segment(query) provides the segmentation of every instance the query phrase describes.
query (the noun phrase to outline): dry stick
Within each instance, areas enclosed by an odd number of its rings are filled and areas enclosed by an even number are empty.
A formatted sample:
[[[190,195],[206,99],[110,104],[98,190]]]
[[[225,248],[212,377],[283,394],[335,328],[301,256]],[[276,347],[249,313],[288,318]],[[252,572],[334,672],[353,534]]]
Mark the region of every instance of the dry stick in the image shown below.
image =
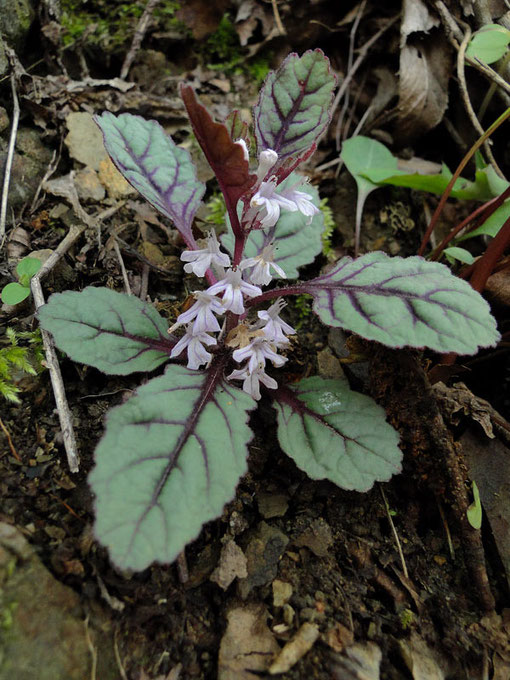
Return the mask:
[[[358,57],[345,77],[335,97],[331,111],[332,116],[350,83],[361,64],[365,58],[369,50],[376,41],[400,18],[400,13],[389,20],[387,24],[382,28],[360,48]]]
[[[462,32],[442,0],[435,0],[434,5],[445,27],[446,33],[448,39],[455,49],[459,49],[459,45],[463,36]],[[507,106],[510,102],[510,85],[492,68],[483,62],[476,58],[472,58],[467,56],[466,61],[493,82],[497,84],[500,89],[500,93],[504,100]]]
[[[455,553],[450,531],[449,528],[442,504],[438,497],[437,500],[439,511],[443,524],[447,540],[449,550],[452,561],[455,559]]]
[[[380,485],[380,489],[391,528],[394,537],[401,562],[404,575],[408,580],[409,574],[399,538],[398,534],[395,527],[390,511],[388,503],[383,487]]]
[[[481,104],[478,112],[478,116],[479,120],[482,120],[489,105],[498,87],[497,83],[492,82]],[[497,72],[500,76],[504,72],[510,61],[510,50],[508,50],[506,54],[502,60]]]
[[[49,371],[57,409],[70,472],[75,473],[79,471],[79,457],[77,444],[72,423],[72,417],[66,397],[62,376],[52,336],[41,327],[41,332],[46,359],[46,365]],[[31,287],[36,311],[45,304],[45,300],[40,281],[57,263],[86,227],[77,228],[73,226],[63,240],[37,273],[31,280]]]
[[[276,26],[278,31],[280,35],[286,35],[286,31],[281,20],[281,18],[278,7],[277,0],[271,0],[272,8]]]
[[[84,622],[85,630],[85,634],[87,645],[89,649],[92,658],[91,669],[91,680],[97,680],[97,651],[94,646],[91,639],[90,635],[89,626],[89,620],[90,616],[88,614]]]
[[[8,445],[13,456],[16,460],[21,462],[21,458],[17,452],[12,441],[12,439],[9,432],[0,417],[0,428],[4,433],[7,439]]]
[[[13,118],[5,168],[0,209],[0,250],[2,247],[5,239],[7,206],[11,172],[20,113],[20,109],[16,91],[14,72],[11,75],[11,85],[13,101]]]
[[[127,273],[119,246],[116,240],[114,238],[114,248],[118,258],[121,269],[122,274],[125,288],[127,295],[131,296],[132,293]]]
[[[365,8],[367,0],[362,0],[358,8],[358,10],[350,32],[349,41],[349,46],[347,68],[347,74],[351,71],[353,65],[354,53],[354,47],[357,30]],[[340,149],[340,141],[342,124],[349,105],[349,92],[347,89],[346,92],[344,102],[338,118],[335,130],[335,139],[337,152]]]
[[[150,271],[150,267],[144,262],[142,272],[142,276],[140,290],[140,294],[139,296],[141,300],[146,301],[148,293],[148,284]]]
[[[417,255],[423,255],[431,234],[434,229],[446,202],[454,186],[462,171],[476,151],[484,142],[510,115],[510,108],[508,108],[498,118],[475,143],[464,157],[457,168],[446,188],[431,219],[430,223],[424,236],[419,250]]]
[[[133,38],[132,43],[123,63],[120,74],[120,78],[124,80],[127,76],[130,68],[139,49],[148,27],[153,12],[156,6],[159,4],[160,0],[148,0],[146,7],[139,21]]]
[[[457,72],[461,96],[467,113],[475,129],[479,135],[483,135],[484,131],[478,119],[471,103],[467,87],[467,83],[465,75],[465,52],[472,35],[470,27],[466,24],[466,31],[457,54]],[[487,156],[496,173],[503,179],[505,178],[494,157],[488,140],[486,140],[483,145]]]

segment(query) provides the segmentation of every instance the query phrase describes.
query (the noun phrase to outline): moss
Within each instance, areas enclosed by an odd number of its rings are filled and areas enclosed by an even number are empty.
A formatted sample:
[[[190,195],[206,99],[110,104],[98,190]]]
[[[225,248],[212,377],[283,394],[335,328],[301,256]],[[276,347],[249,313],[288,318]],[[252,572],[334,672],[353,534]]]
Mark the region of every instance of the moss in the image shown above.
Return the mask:
[[[96,29],[88,35],[87,40],[89,44],[95,44],[105,48],[114,49],[131,41],[138,20],[143,12],[145,3],[139,0],[130,3],[126,2],[93,0],[84,7],[84,3],[80,0],[62,0],[61,24],[64,29],[63,36],[63,45],[69,45],[81,38],[87,29],[94,24]]]
[[[328,204],[328,198],[323,198],[320,202],[319,207],[323,213],[324,223],[324,230],[322,234],[322,251],[325,256],[329,258],[333,255],[333,248],[331,242],[336,226],[333,216],[333,212],[331,208]]]

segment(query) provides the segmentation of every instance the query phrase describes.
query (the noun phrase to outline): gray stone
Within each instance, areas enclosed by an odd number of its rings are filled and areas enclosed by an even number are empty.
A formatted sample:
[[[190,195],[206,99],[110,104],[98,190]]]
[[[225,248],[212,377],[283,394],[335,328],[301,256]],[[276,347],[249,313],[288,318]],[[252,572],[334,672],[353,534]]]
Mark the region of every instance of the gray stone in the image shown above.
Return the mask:
[[[35,13],[30,0],[0,0],[0,32],[6,40],[9,45],[17,51],[23,48],[32,23],[35,17]]]

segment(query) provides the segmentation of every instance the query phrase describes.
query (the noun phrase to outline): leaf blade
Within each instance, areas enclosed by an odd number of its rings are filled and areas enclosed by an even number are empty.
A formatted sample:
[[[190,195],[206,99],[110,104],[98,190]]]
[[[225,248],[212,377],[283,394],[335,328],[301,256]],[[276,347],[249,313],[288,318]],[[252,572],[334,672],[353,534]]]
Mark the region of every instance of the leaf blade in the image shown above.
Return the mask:
[[[125,113],[116,116],[109,112],[105,112],[100,116],[95,116],[94,120],[102,131],[105,148],[116,166],[129,183],[150,203],[163,214],[171,219],[189,247],[196,247],[191,227],[195,213],[199,206],[206,186],[197,180],[194,165],[188,152],[176,145],[171,138],[156,121]]]
[[[258,151],[272,149],[277,152],[281,160],[304,153],[316,143],[329,124],[333,90],[336,84],[336,78],[330,68],[329,61],[320,49],[306,51],[300,58],[296,53],[290,53],[277,70],[270,72],[263,86],[257,103],[254,109],[255,131]]]
[[[52,294],[47,304],[38,309],[38,316],[41,326],[52,334],[58,347],[76,361],[93,366],[106,373],[117,375],[126,375],[133,372],[150,371],[167,361],[175,343],[167,336],[167,323],[152,306],[138,299],[104,288],[87,287],[81,292],[69,292]]]
[[[342,488],[361,492],[369,490],[375,481],[386,481],[393,475],[401,471],[402,453],[398,446],[399,434],[387,423],[384,410],[368,397],[350,390],[347,381],[326,379],[317,376],[303,380],[289,388],[279,388],[276,393],[274,405],[278,419],[278,438],[281,447],[311,479],[328,479]]]
[[[252,434],[247,425],[248,413],[257,403],[238,388],[222,382],[224,362],[219,361],[207,371],[192,371],[181,366],[170,365],[163,376],[157,377],[141,387],[129,401],[110,412],[106,432],[96,451],[96,465],[88,479],[96,495],[96,537],[109,549],[112,560],[120,567],[141,570],[153,562],[172,562],[188,543],[196,537],[204,523],[220,515],[225,504],[233,497],[238,480],[246,470],[247,446]]]
[[[429,262],[418,256],[406,258],[391,257],[381,252],[373,252],[354,260],[348,257],[342,258],[333,269],[320,277],[293,287],[294,294],[307,293],[314,297],[313,311],[328,325],[343,327],[371,340],[396,348],[407,346],[420,348],[427,347],[441,353],[474,354],[479,347],[494,346],[500,337],[488,304],[468,283],[452,275],[445,265],[435,262]]]

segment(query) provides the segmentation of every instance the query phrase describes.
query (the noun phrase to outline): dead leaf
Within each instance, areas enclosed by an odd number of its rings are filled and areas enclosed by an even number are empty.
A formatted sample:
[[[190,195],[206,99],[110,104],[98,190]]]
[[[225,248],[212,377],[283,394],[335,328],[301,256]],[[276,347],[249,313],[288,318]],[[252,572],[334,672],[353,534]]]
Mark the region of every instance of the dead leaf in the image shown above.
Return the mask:
[[[484,291],[487,293],[492,303],[495,303],[502,306],[510,306],[510,269],[504,269],[490,275],[486,283]]]
[[[400,72],[398,115],[398,126],[399,136],[407,140],[423,134],[437,125],[442,119],[448,103],[448,86],[451,70],[451,50],[445,37],[438,32],[428,33],[436,24],[436,19],[431,16],[426,6],[419,0],[405,0],[401,32]]]
[[[344,655],[335,655],[333,664],[331,670],[334,680],[380,680],[380,666],[382,658],[382,653],[378,645],[372,642],[366,643],[355,643],[346,649]]]
[[[225,591],[236,578],[246,578],[248,574],[247,569],[247,559],[240,547],[232,540],[228,540],[222,548],[218,567],[213,572],[210,577],[210,580],[218,584]]]
[[[281,650],[266,622],[268,617],[267,611],[262,605],[254,604],[244,607],[237,607],[229,611],[227,615],[227,628],[220,644],[218,664],[218,680],[260,680],[260,672],[266,672],[273,658]]]
[[[474,395],[464,383],[456,383],[451,387],[447,387],[442,381],[433,385],[433,390],[440,401],[443,410],[447,415],[450,422],[454,425],[459,425],[461,418],[455,415],[459,412],[471,417],[474,421],[478,422],[488,438],[495,438],[491,417],[495,412],[491,405],[485,400]]]
[[[100,162],[108,156],[103,144],[103,137],[91,114],[86,112],[71,112],[66,119],[66,124],[69,131],[64,141],[69,150],[70,156],[87,166],[89,166],[95,170],[99,170]]]
[[[293,544],[298,547],[305,547],[312,551],[317,557],[327,557],[329,548],[333,542],[333,538],[331,529],[324,519],[320,518],[311,522],[310,526],[301,533],[298,538],[293,541]]]
[[[283,648],[275,660],[269,668],[269,674],[274,675],[287,672],[291,668],[312,648],[319,635],[319,627],[315,624],[305,622],[299,629],[296,634]]]
[[[336,623],[335,626],[328,630],[326,637],[326,643],[336,652],[341,652],[354,643],[354,636],[353,632],[341,623]]]
[[[212,33],[217,29],[224,14],[229,4],[229,0],[216,0],[214,3],[209,0],[187,0],[176,13],[176,17],[190,28],[196,40],[201,40]]]

